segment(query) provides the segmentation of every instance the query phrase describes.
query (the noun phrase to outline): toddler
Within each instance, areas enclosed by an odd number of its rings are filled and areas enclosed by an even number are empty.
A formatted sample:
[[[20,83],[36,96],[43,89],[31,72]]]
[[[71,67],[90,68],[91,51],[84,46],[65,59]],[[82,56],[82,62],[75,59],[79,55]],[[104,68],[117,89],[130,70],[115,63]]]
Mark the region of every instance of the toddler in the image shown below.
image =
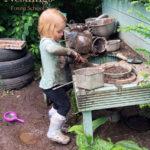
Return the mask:
[[[50,140],[63,144],[67,144],[70,140],[69,136],[64,135],[61,131],[62,126],[66,119],[66,116],[70,108],[69,98],[68,97],[66,93],[68,89],[68,87],[64,87],[54,90],[53,89],[53,88],[65,83],[66,83],[66,70],[64,69],[65,63],[60,61],[63,60],[63,56],[67,56],[74,57],[75,61],[80,62],[84,61],[83,60],[83,59],[78,53],[71,49],[63,47],[59,44],[59,40],[62,38],[64,29],[66,25],[66,17],[58,10],[54,8],[50,8],[44,11],[43,11],[39,18],[38,27],[38,31],[40,35],[41,38],[40,43],[40,50],[42,65],[43,70],[43,74],[41,78],[39,86],[43,91],[46,94],[47,98],[51,100],[53,104],[52,108],[49,111],[50,124],[48,129],[47,136]]]

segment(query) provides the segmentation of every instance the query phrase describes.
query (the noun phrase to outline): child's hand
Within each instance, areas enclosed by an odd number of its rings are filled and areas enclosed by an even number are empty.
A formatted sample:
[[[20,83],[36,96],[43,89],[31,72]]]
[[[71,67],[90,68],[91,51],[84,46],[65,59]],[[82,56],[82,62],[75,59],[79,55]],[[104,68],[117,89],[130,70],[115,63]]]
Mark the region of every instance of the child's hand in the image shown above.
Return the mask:
[[[84,58],[80,55],[79,59],[79,63],[86,63],[87,61],[88,60]]]
[[[72,55],[74,58],[75,62],[80,63],[85,63],[87,60],[83,58],[80,54],[74,51],[72,51]]]

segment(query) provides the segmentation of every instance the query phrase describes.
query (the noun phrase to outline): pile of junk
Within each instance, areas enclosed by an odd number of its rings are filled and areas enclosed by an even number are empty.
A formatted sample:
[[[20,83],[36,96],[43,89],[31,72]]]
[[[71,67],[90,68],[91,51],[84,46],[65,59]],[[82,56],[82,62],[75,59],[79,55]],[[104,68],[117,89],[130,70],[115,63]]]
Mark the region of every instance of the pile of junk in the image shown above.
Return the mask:
[[[116,32],[117,24],[115,19],[108,16],[109,15],[103,14],[98,17],[85,19],[85,23],[75,23],[72,21],[68,24],[66,25],[69,27],[66,27],[64,33],[66,44],[67,47],[75,49],[76,51],[82,55],[88,54],[91,53],[94,55],[99,55],[105,52],[106,51],[114,51],[118,49],[119,49],[120,41],[119,39],[113,40],[107,40],[110,36],[111,35]]]
[[[85,58],[87,59],[86,65],[77,64],[73,64],[73,81],[66,84],[74,82],[76,94],[78,98],[77,101],[81,108],[85,107],[87,109],[92,106],[98,104],[98,100],[99,100],[99,103],[103,103],[103,100],[96,99],[98,98],[94,95],[99,95],[105,98],[108,93],[104,91],[108,89],[103,87],[107,87],[115,85],[118,89],[118,93],[121,91],[124,84],[130,84],[134,83],[138,85],[140,81],[138,69],[140,65],[145,61],[144,58],[133,50],[129,48],[129,46],[122,45],[123,41],[118,38],[114,39],[118,24],[116,19],[108,16],[107,14],[103,14],[98,17],[85,19],[85,23],[77,23],[73,22],[68,25],[65,29],[64,34],[67,47],[74,49],[79,53]],[[129,127],[138,131],[144,131],[149,130],[149,120],[138,116],[139,115],[135,116],[127,117],[125,111],[120,110],[125,122]],[[119,120],[119,116],[118,112],[114,112],[115,115],[113,117],[115,123]],[[93,90],[98,88],[104,88],[100,91],[104,92],[104,94],[98,93],[99,90],[94,91],[88,91]],[[113,100],[113,96],[118,94],[118,101],[119,100],[121,93],[112,95],[112,102],[116,102],[117,100]],[[125,94],[124,98],[128,100],[127,96]],[[141,121],[142,125],[138,126]]]
[[[90,79],[92,76],[92,71],[89,72],[89,67],[100,66],[102,71],[100,73],[105,75],[103,78],[103,82],[111,84],[123,84],[130,83],[136,80],[136,75],[135,70],[134,72],[131,63],[132,65],[133,60],[128,60],[120,53],[112,53],[118,51],[119,51],[121,43],[121,39],[110,39],[110,36],[115,34],[117,30],[117,24],[118,24],[115,18],[110,17],[106,14],[103,14],[99,16],[94,18],[89,18],[85,19],[85,23],[76,23],[73,21],[68,24],[64,31],[64,35],[66,44],[66,46],[75,50],[88,60],[88,64],[86,69],[82,69],[82,68],[86,67],[84,66],[76,69],[81,69],[83,70],[77,71],[75,71],[75,73],[80,72],[81,75],[81,72],[86,79],[90,72]],[[114,61],[110,61],[106,59],[106,55],[112,59]],[[97,56],[98,60],[95,61],[100,61],[98,64],[93,61]],[[143,62],[138,60],[138,61],[134,63],[141,63]],[[117,61],[116,62],[117,58],[119,58],[119,60],[124,60],[122,61]],[[103,60],[103,56],[105,56],[105,61]],[[114,60],[114,57],[111,56],[116,56]],[[99,74],[99,68],[98,70],[97,68],[98,72]],[[78,86],[84,88],[86,87]],[[102,79],[99,80],[102,81]],[[94,73],[95,75],[95,70]]]

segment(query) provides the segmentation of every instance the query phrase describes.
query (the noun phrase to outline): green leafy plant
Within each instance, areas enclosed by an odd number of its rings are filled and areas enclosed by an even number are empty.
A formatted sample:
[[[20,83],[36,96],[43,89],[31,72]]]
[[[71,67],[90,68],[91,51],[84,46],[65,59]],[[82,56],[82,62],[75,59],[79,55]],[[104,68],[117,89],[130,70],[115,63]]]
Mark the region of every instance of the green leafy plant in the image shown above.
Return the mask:
[[[119,141],[114,144],[110,139],[106,140],[100,139],[102,138],[97,137],[93,139],[91,136],[87,135],[85,135],[83,127],[83,125],[75,125],[69,129],[69,132],[74,132],[76,135],[76,143],[78,147],[79,150],[149,150],[146,148],[138,146],[134,141],[128,140]],[[93,121],[93,130],[95,131],[98,127],[102,125],[108,121],[108,118],[106,117],[102,117]]]
[[[136,32],[141,35],[145,37],[146,38],[150,38],[150,26],[148,26],[143,23],[137,23],[139,24],[124,26],[125,27],[120,27],[119,31],[120,30],[126,32],[132,32],[130,31]],[[133,14],[147,22],[150,22],[150,18],[146,16],[144,15],[146,14],[144,14],[138,10],[134,9],[134,7],[133,7],[127,12],[132,13],[133,13]],[[134,5],[138,3],[139,5],[140,3],[144,4],[146,10],[149,11],[150,11],[150,0],[138,0],[140,1],[134,0],[130,0]]]
[[[145,5],[143,6],[145,6],[147,11],[150,11],[150,0],[129,0],[133,3],[131,4],[139,4],[140,3]]]
[[[67,15],[68,20],[73,19],[78,22],[82,22],[88,17],[97,16],[100,14],[101,10],[101,1],[97,0],[92,0],[88,1],[80,0],[73,1],[67,0],[56,0],[58,1],[54,1],[46,3],[40,3],[32,2],[34,3],[20,2],[20,3],[12,1],[8,2],[1,2],[0,5],[0,38],[7,38],[7,37],[11,38],[22,39],[27,41],[28,48],[29,50],[33,55],[36,61],[36,62],[40,62],[40,56],[38,48],[39,40],[39,36],[37,31],[38,19],[39,14],[44,10],[51,7],[59,8],[62,12],[66,13]],[[40,10],[36,10],[28,9],[34,7],[41,8]],[[21,8],[25,8],[27,10],[18,10]]]
[[[39,14],[36,12],[29,11],[27,12],[20,12],[19,16],[17,12],[13,14],[12,14],[9,12],[3,14],[5,14],[4,16],[0,16],[1,20],[0,21],[1,26],[0,27],[0,37],[3,38],[8,38],[6,37],[12,38],[24,40],[28,41],[27,42],[28,50],[32,53],[35,58],[35,60],[40,60],[40,56],[38,48],[39,36],[38,37],[37,27]],[[6,15],[9,21],[9,22],[6,19]],[[6,23],[7,21],[8,23]]]
[[[0,33],[4,32],[5,30],[6,29],[2,26],[0,26]]]
[[[127,26],[125,27],[121,27],[120,29],[125,32],[129,32],[133,31],[138,33],[145,37],[146,38],[150,38],[150,27],[149,26],[145,26],[143,23],[139,23],[139,24]]]
[[[37,43],[33,44],[31,44],[29,50],[29,52],[31,52],[35,58],[35,60],[40,60],[40,54],[39,47]]]
[[[128,32],[135,32],[141,35],[146,38],[150,38],[150,26],[148,26],[143,23],[137,23],[139,24],[124,26],[119,28],[119,31]],[[135,14],[136,16],[142,19],[147,22],[150,22],[150,18],[146,16],[141,12],[133,8],[132,8],[127,12]]]
[[[83,125],[75,125],[69,129],[69,132],[73,132],[77,135],[76,138],[76,143],[79,149],[80,150],[91,150],[92,145],[93,141],[92,137],[89,135],[85,135],[84,132]],[[101,125],[105,123],[108,119],[106,117],[103,117],[99,118],[95,120],[94,120],[92,124],[93,124],[93,131],[97,130],[95,129],[97,128]]]
[[[16,15],[12,16],[13,23],[12,25],[12,29],[10,30],[8,35],[15,38],[25,40],[29,41],[27,40],[29,39],[27,39],[30,33],[30,36],[34,34],[32,33],[36,31],[34,29],[33,27],[34,23],[38,18],[38,14],[36,13],[31,12],[27,12],[21,15],[22,16],[18,16]]]

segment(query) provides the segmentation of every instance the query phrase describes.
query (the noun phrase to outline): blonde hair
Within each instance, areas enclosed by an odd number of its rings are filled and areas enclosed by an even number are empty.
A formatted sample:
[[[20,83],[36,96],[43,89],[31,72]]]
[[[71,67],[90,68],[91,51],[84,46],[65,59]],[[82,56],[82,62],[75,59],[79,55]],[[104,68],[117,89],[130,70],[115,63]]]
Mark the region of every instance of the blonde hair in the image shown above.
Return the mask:
[[[39,18],[38,25],[38,31],[41,37],[48,37],[53,38],[54,34],[54,31],[57,26],[57,24],[61,23],[60,22],[60,20],[61,18],[63,22],[64,21],[65,24],[67,20],[66,18],[60,11],[55,8],[50,8],[46,10],[42,12],[42,13]]]

